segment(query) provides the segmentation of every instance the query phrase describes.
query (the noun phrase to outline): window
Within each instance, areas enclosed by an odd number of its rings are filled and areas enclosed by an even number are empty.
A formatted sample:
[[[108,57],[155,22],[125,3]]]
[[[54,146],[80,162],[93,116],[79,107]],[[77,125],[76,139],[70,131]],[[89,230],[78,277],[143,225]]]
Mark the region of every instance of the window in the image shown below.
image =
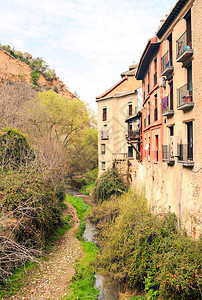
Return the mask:
[[[171,81],[169,82],[170,90],[170,104],[169,102],[170,106],[170,110],[173,110],[173,81]]]
[[[103,107],[103,121],[106,121],[107,119],[107,108],[105,107]]]
[[[187,159],[189,160],[193,160],[193,122],[191,121],[192,122],[188,122],[186,123],[187,127],[187,148],[188,146],[187,153]]]
[[[187,67],[187,81],[188,85],[187,88],[189,92],[189,96],[192,96],[192,65],[189,65],[189,67]]]
[[[169,128],[170,132],[170,136],[174,136],[174,126],[170,126]]]
[[[155,58],[154,61],[154,87],[157,83],[157,58]]]
[[[159,144],[158,135],[155,135],[156,145],[156,161],[158,161],[158,156]]]
[[[133,128],[132,127],[132,122],[129,122],[128,125],[128,135],[130,136],[131,133]]]
[[[101,154],[105,154],[106,150],[105,149],[105,144],[101,144]]]
[[[170,34],[169,38],[168,36],[169,48],[169,60],[168,65],[172,66],[172,55],[173,57],[172,52],[172,34]]]
[[[105,170],[106,166],[105,167],[105,162],[102,162],[102,170]]]
[[[105,125],[103,126],[102,137],[104,139],[108,139],[108,134],[107,125]]]
[[[132,103],[129,103],[128,106],[128,112],[129,116],[132,116]]]
[[[157,100],[157,95],[153,96],[155,97],[155,102],[154,115],[154,121],[157,121],[158,119],[158,113]]]
[[[150,106],[150,102],[148,102],[148,125],[150,125],[150,113],[151,107]]]
[[[191,31],[191,11],[189,11],[185,18],[186,20],[186,31],[187,45],[191,47],[189,48],[192,48]]]
[[[150,91],[150,75],[149,70],[147,75],[148,79],[148,84],[147,89],[148,87],[148,94]]]
[[[129,158],[133,158],[133,148],[134,147],[130,146],[128,148],[128,156]]]

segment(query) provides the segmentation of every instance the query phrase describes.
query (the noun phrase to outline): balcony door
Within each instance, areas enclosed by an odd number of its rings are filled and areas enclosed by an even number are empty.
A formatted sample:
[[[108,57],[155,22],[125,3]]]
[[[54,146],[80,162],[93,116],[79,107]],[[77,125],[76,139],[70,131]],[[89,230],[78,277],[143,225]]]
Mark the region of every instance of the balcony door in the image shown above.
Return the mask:
[[[170,90],[170,110],[173,110],[173,80],[169,82]]]
[[[169,64],[170,66],[174,65],[172,63],[173,58],[171,57],[173,57],[172,52],[172,34],[170,34],[169,38],[168,36],[169,46],[169,57],[170,55],[169,60],[170,61]]]
[[[188,152],[187,159],[189,160],[193,160],[193,123],[192,121],[185,124],[187,124],[187,148],[188,146],[187,151],[188,149],[187,154]]]
[[[186,25],[187,41],[187,45],[191,47],[189,48],[192,48],[191,33],[191,11],[186,17]]]
[[[187,79],[188,85],[189,95],[192,96],[192,65],[190,65],[187,69]]]

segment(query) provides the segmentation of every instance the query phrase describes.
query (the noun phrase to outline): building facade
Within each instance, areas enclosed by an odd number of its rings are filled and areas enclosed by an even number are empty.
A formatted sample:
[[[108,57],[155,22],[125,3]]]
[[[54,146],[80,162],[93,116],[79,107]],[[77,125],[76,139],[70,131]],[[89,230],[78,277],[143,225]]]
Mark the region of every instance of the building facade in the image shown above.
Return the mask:
[[[191,1],[183,1],[179,0],[156,33],[156,37],[150,40],[141,58],[137,72],[137,79],[143,79],[143,118],[144,122],[143,137],[143,163],[139,167],[137,184],[144,187],[151,207],[158,212],[162,210],[175,212],[179,219],[179,223],[186,227],[193,236],[199,236],[201,232],[202,202],[201,180],[202,176],[202,138],[201,134],[202,120],[201,116],[202,108],[201,82],[202,82],[201,62],[202,45],[199,33],[202,28],[202,4],[199,0]],[[151,90],[151,79],[157,68],[157,85]],[[159,45],[158,49],[149,49],[154,41]],[[156,118],[156,108],[159,112]]]
[[[112,87],[96,98],[98,106],[98,127],[99,131],[98,146],[99,176],[104,171],[115,166],[120,169],[130,182],[133,180],[132,176],[136,162],[140,159],[140,155],[138,155],[140,147],[140,129],[141,129],[139,113],[142,108],[141,82],[136,80],[135,76],[137,65],[129,67],[129,70],[121,74],[122,79]],[[133,119],[137,116],[136,120]]]
[[[149,40],[140,59],[136,72],[136,80],[131,81],[133,88],[126,91],[123,87],[129,86],[129,77],[123,76],[122,81],[102,95],[97,98],[99,116],[98,127],[100,131],[102,127],[108,125],[109,134],[106,146],[110,154],[105,161],[102,155],[101,147],[102,141],[99,135],[99,164],[100,169],[104,161],[105,169],[111,167],[112,163],[116,157],[122,156],[128,159],[135,150],[136,156],[132,162],[130,172],[131,184],[140,190],[144,189],[150,206],[154,212],[168,211],[175,212],[179,220],[179,224],[185,227],[193,237],[201,235],[202,205],[202,136],[201,132],[202,124],[202,90],[201,86],[202,80],[202,43],[201,39],[202,21],[202,2],[198,0],[179,0],[170,12],[162,22],[154,37]],[[130,101],[135,104],[139,95],[140,79],[142,83],[142,94],[143,98],[142,109],[138,113],[130,111]],[[102,112],[106,106],[109,118],[107,122],[102,120]],[[132,103],[132,107],[137,105]]]

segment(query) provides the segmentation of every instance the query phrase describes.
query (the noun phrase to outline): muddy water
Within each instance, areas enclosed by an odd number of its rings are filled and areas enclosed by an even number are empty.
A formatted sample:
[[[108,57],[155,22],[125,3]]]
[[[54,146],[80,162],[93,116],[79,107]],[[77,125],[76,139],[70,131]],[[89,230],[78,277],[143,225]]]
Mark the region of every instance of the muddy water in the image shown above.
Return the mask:
[[[99,289],[100,293],[98,297],[98,300],[118,300],[119,298],[118,290],[118,286],[116,282],[112,282],[107,279],[107,278],[96,273],[95,276],[96,280],[95,287]],[[86,222],[86,227],[84,233],[83,238],[87,241],[95,242],[96,244],[95,238],[96,230],[94,225],[88,220]]]

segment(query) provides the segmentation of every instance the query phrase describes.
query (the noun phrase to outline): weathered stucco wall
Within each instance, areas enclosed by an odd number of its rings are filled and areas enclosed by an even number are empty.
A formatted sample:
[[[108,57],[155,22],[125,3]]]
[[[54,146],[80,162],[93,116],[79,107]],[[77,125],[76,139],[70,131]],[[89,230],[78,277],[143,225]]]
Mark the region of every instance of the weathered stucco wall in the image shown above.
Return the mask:
[[[202,192],[201,188],[202,176],[202,170],[190,170],[189,168],[185,168],[181,165],[177,164],[173,166],[169,166],[165,163],[157,164],[149,163],[144,160],[142,164],[140,162],[136,170],[136,177],[132,185],[139,189],[144,189],[150,206],[155,212],[168,211],[175,212],[181,222],[182,226],[185,226],[189,233],[189,234],[193,234],[194,231],[198,237],[202,232],[201,224],[202,218]]]

